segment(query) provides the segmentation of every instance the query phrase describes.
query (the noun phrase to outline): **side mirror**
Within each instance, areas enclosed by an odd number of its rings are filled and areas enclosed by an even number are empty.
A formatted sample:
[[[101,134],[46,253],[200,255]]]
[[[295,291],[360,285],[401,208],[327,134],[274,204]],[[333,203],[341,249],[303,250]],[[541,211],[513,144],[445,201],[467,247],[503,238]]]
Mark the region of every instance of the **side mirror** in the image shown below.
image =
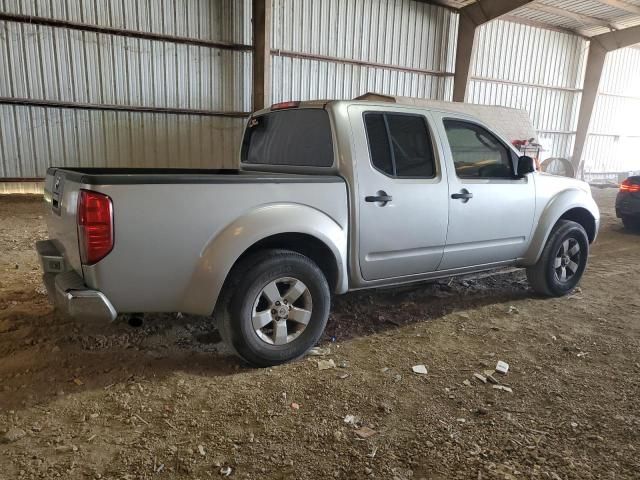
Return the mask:
[[[535,163],[532,157],[526,156],[521,156],[518,160],[518,164],[517,173],[518,177],[523,177],[526,175],[535,171]]]

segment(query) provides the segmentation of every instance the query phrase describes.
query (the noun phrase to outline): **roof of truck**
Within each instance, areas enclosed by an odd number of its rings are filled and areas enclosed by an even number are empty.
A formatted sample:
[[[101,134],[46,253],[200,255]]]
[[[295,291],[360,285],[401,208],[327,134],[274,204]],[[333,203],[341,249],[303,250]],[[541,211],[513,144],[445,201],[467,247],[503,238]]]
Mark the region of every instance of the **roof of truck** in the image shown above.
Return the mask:
[[[510,141],[521,140],[537,139],[538,135],[529,115],[526,110],[492,105],[481,105],[457,102],[451,102],[419,98],[383,95],[378,93],[369,92],[365,94],[350,100],[325,99],[311,100],[299,102],[300,106],[315,108],[323,108],[329,103],[337,102],[358,103],[364,103],[379,106],[393,104],[426,109],[436,111],[471,115],[492,128]],[[272,109],[266,109],[255,113],[259,114],[266,113]],[[286,101],[282,104],[275,104],[272,108],[290,103]]]

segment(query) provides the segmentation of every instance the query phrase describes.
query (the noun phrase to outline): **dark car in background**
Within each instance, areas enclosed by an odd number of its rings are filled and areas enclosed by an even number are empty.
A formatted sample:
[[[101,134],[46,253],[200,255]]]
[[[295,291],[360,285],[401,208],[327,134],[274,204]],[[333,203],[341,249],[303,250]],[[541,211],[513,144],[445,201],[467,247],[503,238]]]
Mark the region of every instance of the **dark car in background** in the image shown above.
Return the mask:
[[[619,192],[616,199],[616,216],[621,219],[625,228],[635,231],[640,231],[640,175],[636,176],[630,176],[621,183]]]

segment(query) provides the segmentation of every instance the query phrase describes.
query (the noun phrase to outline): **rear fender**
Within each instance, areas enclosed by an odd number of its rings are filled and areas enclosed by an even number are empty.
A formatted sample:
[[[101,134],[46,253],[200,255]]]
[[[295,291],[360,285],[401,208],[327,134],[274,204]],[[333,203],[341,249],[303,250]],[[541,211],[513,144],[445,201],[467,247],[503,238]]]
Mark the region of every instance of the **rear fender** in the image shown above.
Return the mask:
[[[347,231],[334,220],[323,212],[308,206],[299,204],[272,204],[251,210],[214,235],[204,247],[191,280],[185,293],[185,311],[206,315],[210,315],[213,311],[218,297],[226,279],[237,259],[254,244],[270,236],[286,233],[296,233],[310,235],[323,242],[332,252],[336,262],[338,273],[336,293],[344,293],[348,290],[346,270],[347,242]]]
[[[552,229],[557,222],[565,213],[574,208],[582,208],[587,210],[591,215],[595,223],[595,229],[596,235],[599,224],[599,210],[593,198],[585,191],[578,189],[569,189],[556,194],[547,204],[540,216],[530,245],[521,263],[522,265],[527,266],[535,264],[540,257]]]

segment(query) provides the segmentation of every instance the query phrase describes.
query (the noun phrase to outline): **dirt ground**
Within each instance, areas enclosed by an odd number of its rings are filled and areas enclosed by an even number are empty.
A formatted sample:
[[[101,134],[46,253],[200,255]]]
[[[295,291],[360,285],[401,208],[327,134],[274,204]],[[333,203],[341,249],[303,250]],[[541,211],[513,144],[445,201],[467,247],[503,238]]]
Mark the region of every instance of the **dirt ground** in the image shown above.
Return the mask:
[[[54,314],[43,291],[33,243],[46,237],[43,206],[37,197],[0,196],[0,479],[64,478],[83,479],[220,478],[230,472],[230,478],[317,479],[329,478],[434,479],[532,478],[549,479],[640,478],[640,236],[625,232],[613,214],[614,189],[593,191],[603,212],[603,224],[580,289],[560,300],[535,298],[521,271],[491,277],[460,279],[428,285],[355,293],[336,298],[322,346],[331,352],[272,369],[252,369],[224,353],[211,319],[176,314],[147,316],[142,327],[132,329],[123,318],[110,325],[75,322]],[[473,375],[494,368],[499,359],[511,365],[507,376],[494,375],[510,391],[482,383]],[[320,371],[317,361],[333,359],[337,367]],[[411,372],[418,363],[428,367],[426,376]]]

